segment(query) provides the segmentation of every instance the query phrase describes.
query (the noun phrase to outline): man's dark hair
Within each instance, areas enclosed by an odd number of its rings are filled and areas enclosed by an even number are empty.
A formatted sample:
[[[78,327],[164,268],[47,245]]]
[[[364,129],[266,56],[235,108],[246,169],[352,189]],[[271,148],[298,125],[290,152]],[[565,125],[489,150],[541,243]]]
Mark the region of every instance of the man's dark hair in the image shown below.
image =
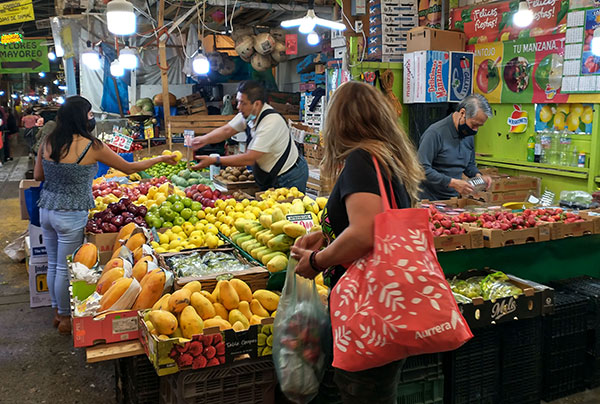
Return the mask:
[[[237,92],[245,94],[251,103],[258,101],[265,103],[267,102],[267,94],[265,89],[262,85],[255,81],[249,80],[247,81],[242,81],[237,88]]]

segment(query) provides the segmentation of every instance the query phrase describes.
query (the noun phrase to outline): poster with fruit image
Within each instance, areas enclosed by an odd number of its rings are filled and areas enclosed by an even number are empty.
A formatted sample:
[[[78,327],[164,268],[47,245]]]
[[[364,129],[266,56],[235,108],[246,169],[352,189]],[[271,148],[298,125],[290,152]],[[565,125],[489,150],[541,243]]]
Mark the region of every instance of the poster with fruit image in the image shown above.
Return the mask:
[[[568,94],[562,94],[560,91],[562,84],[563,67],[564,61],[565,39],[564,35],[554,35],[552,36],[535,37],[536,42],[535,44],[536,50],[532,73],[533,97],[532,102],[537,103],[544,103],[548,102],[563,103],[568,101]]]
[[[441,0],[419,0],[419,8],[418,12],[419,18],[419,26],[425,26],[440,29],[441,27],[441,23],[442,9]]]
[[[503,55],[503,44],[499,42],[480,44],[473,48],[474,56],[474,73],[475,77],[473,91],[484,95],[490,103],[500,103],[502,94],[501,64]]]
[[[560,104],[553,103],[551,104],[536,104],[536,113],[535,128],[536,132],[553,131],[558,131],[567,130],[574,133],[591,135],[592,131],[593,109],[593,104],[582,104],[578,103],[570,104],[566,103]]]
[[[600,75],[600,57],[592,53],[591,48],[591,42],[595,31],[600,25],[600,9],[596,8],[590,10],[586,10],[585,18],[584,37],[584,41],[581,62],[582,62],[581,71],[582,75]]]
[[[469,39],[469,44],[512,40],[564,33],[566,29],[566,16],[569,9],[569,0],[528,0],[527,2],[534,15],[534,21],[529,28],[523,29],[513,25],[513,16],[518,10],[519,0],[513,0],[484,5],[475,5],[454,9],[450,13],[451,21],[450,28],[464,31]]]
[[[535,37],[530,39],[504,42],[503,60],[501,72],[503,80],[502,99],[502,103],[530,103],[533,98],[533,91],[532,74],[535,58]]]

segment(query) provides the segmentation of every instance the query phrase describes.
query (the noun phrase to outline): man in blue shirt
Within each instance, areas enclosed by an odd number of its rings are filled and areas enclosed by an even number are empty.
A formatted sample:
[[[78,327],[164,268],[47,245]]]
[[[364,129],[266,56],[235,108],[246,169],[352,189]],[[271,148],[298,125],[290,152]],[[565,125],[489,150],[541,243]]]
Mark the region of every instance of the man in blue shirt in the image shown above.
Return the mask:
[[[466,181],[462,180],[463,174],[468,177],[482,176],[489,188],[491,184],[491,178],[480,173],[475,164],[474,137],[480,127],[484,125],[488,118],[492,116],[492,110],[488,102],[482,95],[472,94],[459,103],[456,111],[447,117],[431,125],[424,133],[420,140],[418,152],[419,159],[425,170],[426,178],[422,186],[421,198],[431,200],[446,200],[461,195],[467,195],[474,192],[473,187]]]

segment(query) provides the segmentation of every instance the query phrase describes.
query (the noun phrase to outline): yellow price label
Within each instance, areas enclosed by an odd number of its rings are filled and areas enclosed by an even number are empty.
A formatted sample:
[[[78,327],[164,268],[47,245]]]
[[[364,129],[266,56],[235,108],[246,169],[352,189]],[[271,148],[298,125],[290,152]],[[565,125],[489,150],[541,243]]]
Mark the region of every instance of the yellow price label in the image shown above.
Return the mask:
[[[146,139],[150,139],[154,138],[154,129],[153,125],[149,125],[144,127],[144,134]]]
[[[47,280],[47,276],[45,273],[43,274],[36,275],[36,288],[37,292],[47,292],[48,290]]]

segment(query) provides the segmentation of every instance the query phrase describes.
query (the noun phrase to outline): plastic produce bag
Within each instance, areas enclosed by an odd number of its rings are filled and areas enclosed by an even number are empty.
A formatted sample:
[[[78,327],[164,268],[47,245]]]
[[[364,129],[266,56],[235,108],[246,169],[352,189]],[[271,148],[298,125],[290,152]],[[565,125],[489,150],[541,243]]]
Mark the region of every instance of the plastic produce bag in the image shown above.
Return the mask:
[[[295,274],[296,260],[290,258],[288,265],[285,284],[274,323],[273,359],[281,389],[288,399],[299,404],[304,404],[309,402],[317,395],[325,366],[325,354],[330,338],[329,325],[330,319],[317,293],[315,281],[308,280]]]

